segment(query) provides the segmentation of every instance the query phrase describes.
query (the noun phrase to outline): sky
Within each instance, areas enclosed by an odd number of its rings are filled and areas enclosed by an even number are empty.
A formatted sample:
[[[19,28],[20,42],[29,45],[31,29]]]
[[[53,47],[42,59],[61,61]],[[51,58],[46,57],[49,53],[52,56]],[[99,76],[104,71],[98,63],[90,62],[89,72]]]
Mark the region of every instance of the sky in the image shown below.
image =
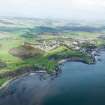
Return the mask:
[[[4,16],[23,17],[27,17],[44,18],[60,18],[69,19],[73,19],[96,20],[105,20],[105,0],[0,0],[0,16]]]

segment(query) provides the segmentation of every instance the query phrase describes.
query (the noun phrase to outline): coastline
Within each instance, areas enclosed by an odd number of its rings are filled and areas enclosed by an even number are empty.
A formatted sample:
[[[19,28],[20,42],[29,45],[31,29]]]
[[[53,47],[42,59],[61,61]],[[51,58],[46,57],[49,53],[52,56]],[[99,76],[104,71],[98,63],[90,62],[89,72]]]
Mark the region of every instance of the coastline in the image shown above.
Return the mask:
[[[20,68],[20,71],[22,69],[23,70],[22,73],[18,74],[15,74],[15,77],[14,74],[11,73],[10,76],[11,74],[11,78],[4,83],[0,86],[0,90],[8,86],[12,81],[17,79],[21,77],[23,77],[30,74],[31,73],[47,73],[47,71],[43,69],[41,70],[30,69],[32,68],[30,67],[26,68],[28,67],[23,67],[25,68]],[[74,60],[70,58],[66,59],[63,59],[59,61],[58,60],[58,65],[52,73],[49,74],[51,75],[55,75],[59,72],[57,71],[61,71],[60,70],[59,66],[66,62],[73,62],[73,61],[77,62],[81,62],[85,63],[81,60],[79,59],[75,60],[77,59]],[[27,69],[27,70],[26,71],[26,69]]]
[[[22,77],[30,74],[31,73],[48,73],[46,69],[45,71],[43,68],[39,70],[37,70],[33,67],[22,67],[24,68],[19,68],[16,73],[15,71],[14,73],[12,72],[6,75],[7,76],[11,78],[5,82],[0,86],[0,90],[8,86],[10,83],[11,82],[14,80],[20,78],[18,77]],[[49,74],[51,75],[53,75],[51,74],[56,75],[60,69],[60,65],[61,65],[66,62],[81,62],[87,64],[91,65],[89,64],[95,64],[96,62],[96,58],[94,58],[100,54],[98,53],[102,50],[105,50],[105,46],[102,46],[102,47],[94,49],[91,53],[92,57],[91,55],[92,59],[95,59],[95,61],[93,60],[95,62],[91,63],[86,63],[85,60],[81,59],[83,58],[77,57],[72,57],[63,59],[58,61],[57,67],[55,69],[52,73]]]
[[[71,57],[73,58],[69,58],[63,59],[59,61],[58,60],[58,64],[60,64],[60,65],[66,62],[80,62],[88,64],[85,62],[86,61],[81,58],[77,57]]]

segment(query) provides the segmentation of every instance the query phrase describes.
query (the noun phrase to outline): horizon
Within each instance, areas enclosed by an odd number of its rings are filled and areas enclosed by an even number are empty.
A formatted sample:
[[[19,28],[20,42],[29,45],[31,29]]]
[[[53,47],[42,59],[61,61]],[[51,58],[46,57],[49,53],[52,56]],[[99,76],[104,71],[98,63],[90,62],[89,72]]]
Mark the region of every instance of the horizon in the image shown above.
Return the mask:
[[[47,0],[40,1],[42,0],[37,1],[37,0],[19,0],[3,0],[5,1],[0,1],[0,17],[14,17],[29,18],[33,18],[50,19],[58,19],[75,20],[92,21],[97,21],[97,20],[101,21],[105,20],[104,18],[105,16],[105,1],[103,0],[61,0],[55,0],[51,1]]]

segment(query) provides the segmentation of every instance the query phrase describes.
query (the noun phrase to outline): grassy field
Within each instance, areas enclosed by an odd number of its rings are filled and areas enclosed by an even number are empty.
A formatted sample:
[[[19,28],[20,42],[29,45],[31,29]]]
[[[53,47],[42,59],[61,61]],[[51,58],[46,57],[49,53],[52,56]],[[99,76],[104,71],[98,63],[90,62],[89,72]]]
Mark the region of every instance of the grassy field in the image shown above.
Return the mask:
[[[17,35],[11,35],[11,37],[9,38],[4,38],[0,40],[0,60],[6,64],[6,67],[0,68],[0,75],[4,75],[6,73],[17,72],[18,69],[24,67],[32,67],[36,68],[34,67],[42,68],[46,70],[47,70],[48,73],[50,73],[54,71],[57,65],[57,62],[60,60],[64,59],[68,57],[78,57],[83,58],[86,62],[90,62],[90,57],[85,54],[75,51],[72,51],[72,50],[65,47],[66,46],[61,46],[57,48],[46,53],[43,52],[43,54],[35,56],[33,54],[33,56],[26,59],[23,59],[19,57],[15,56],[13,56],[13,55],[9,53],[10,49],[17,48],[23,45],[24,41],[29,40],[24,38],[23,38]],[[0,77],[0,85],[4,83],[7,79],[7,77],[3,76],[5,77]],[[54,60],[50,59],[51,57],[56,58],[54,57],[58,58]],[[52,37],[50,37],[50,38],[54,38]],[[33,42],[33,41],[34,40],[30,41]],[[49,36],[48,38],[49,40]],[[26,51],[28,51],[27,49]]]
[[[101,39],[98,38],[101,33],[99,32],[82,32],[78,31],[74,32],[69,32],[55,33],[59,35],[54,35],[54,32],[53,34],[48,32],[46,33],[41,33],[41,35],[34,35],[34,29],[23,28],[23,30],[21,29],[17,30],[15,29],[14,31],[11,27],[10,29],[12,29],[10,32],[0,32],[0,62],[4,63],[7,66],[3,67],[0,67],[0,86],[5,82],[13,77],[11,75],[21,75],[21,73],[19,74],[18,71],[21,68],[27,67],[31,67],[36,68],[35,70],[39,69],[43,69],[50,73],[54,71],[58,65],[58,62],[63,59],[70,58],[75,58],[82,59],[85,63],[89,64],[93,63],[93,60],[89,54],[85,53],[75,50],[65,47],[67,46],[62,45],[54,49],[47,52],[42,51],[37,49],[32,49],[24,48],[23,45],[24,42],[29,42],[34,43],[38,40],[36,39],[45,40],[52,40],[50,39],[56,40],[54,39],[59,40],[65,38],[71,38],[75,40],[82,40],[87,39],[90,41],[95,41],[97,47],[98,47],[105,44],[105,40]],[[10,51],[11,49],[14,50],[12,49],[16,50],[15,53],[20,53],[20,56],[16,56],[15,54],[11,54]],[[26,54],[31,55],[23,59],[23,57],[20,57],[24,55]],[[32,35],[30,38],[28,34]],[[30,30],[32,30],[32,34],[31,32]],[[6,28],[7,31],[8,31],[7,29],[9,28]],[[23,54],[21,54],[21,53],[25,53]],[[13,30],[13,32],[11,31]],[[37,51],[37,55],[36,53]],[[24,73],[23,71],[22,73]],[[29,37],[26,37],[27,36]]]

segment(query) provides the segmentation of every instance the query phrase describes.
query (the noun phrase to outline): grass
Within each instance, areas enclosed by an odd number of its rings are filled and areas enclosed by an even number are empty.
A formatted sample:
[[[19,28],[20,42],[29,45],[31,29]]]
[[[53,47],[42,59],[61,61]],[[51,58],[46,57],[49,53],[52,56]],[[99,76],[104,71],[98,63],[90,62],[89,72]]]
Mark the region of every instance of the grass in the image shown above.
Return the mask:
[[[3,83],[4,84],[8,79],[6,78],[2,78],[4,79],[0,79],[0,85],[1,87]]]
[[[4,74],[8,72],[17,72],[15,71],[19,68],[26,67],[36,67],[47,70],[48,74],[49,73],[53,72],[58,64],[58,61],[66,58],[73,57],[77,57],[81,58],[87,63],[91,63],[93,62],[91,58],[88,54],[80,52],[81,51],[77,51],[66,48],[68,47],[62,46],[61,46],[46,53],[44,53],[40,55],[31,57],[26,59],[22,59],[18,57],[11,55],[9,52],[10,49],[18,47],[22,45],[24,41],[28,41],[26,40],[33,42],[35,41],[35,39],[31,39],[29,40],[24,38],[17,34],[15,35],[13,35],[9,38],[7,38],[0,40],[0,60],[1,60],[7,64],[7,67],[1,68],[0,69],[0,75]],[[77,39],[80,38],[87,38],[93,34],[89,35],[89,36],[87,35],[91,33],[73,33],[78,35],[70,35]],[[91,37],[91,39],[95,39],[95,40],[97,44],[97,46],[101,45],[105,43],[105,41],[101,40],[97,40],[96,36]],[[9,79],[5,78],[0,78],[0,86]],[[53,36],[55,37],[51,36],[48,35],[48,40],[50,39],[59,38],[55,36]],[[50,59],[52,58],[57,58],[55,59]],[[86,36],[83,35],[86,34]],[[69,36],[70,32],[68,35]],[[44,35],[43,38],[45,37]]]
[[[53,39],[59,40],[65,37],[66,38],[70,38],[78,40],[86,39],[92,41],[90,40],[95,40],[96,44],[96,46],[100,46],[104,44],[105,46],[105,40],[102,40],[97,38],[97,37],[102,34],[99,32],[86,32],[78,31],[72,32],[74,31],[68,32],[61,32],[60,31],[59,36],[57,32],[54,36],[51,32],[50,34],[51,28],[49,32],[48,29],[49,28],[42,30],[43,32],[44,30],[48,32],[41,35],[37,35],[34,33],[35,29],[35,24],[31,23],[27,21],[27,22],[23,20],[22,21],[20,21],[18,25],[17,21],[15,24],[17,25],[14,27],[10,27],[6,24],[5,23],[6,28],[2,27],[4,28],[1,27],[1,30],[4,30],[4,32],[0,32],[0,61],[1,61],[7,64],[7,66],[3,68],[0,68],[0,75],[2,75],[11,72],[17,72],[18,70],[18,68],[27,67],[36,67],[47,70],[48,74],[49,73],[53,72],[58,64],[58,60],[59,61],[66,58],[73,57],[78,57],[82,59],[87,63],[92,63],[92,60],[90,56],[86,53],[81,53],[83,52],[73,50],[68,48],[64,46],[61,46],[46,53],[43,53],[39,55],[30,57],[26,59],[21,59],[21,57],[11,55],[8,50],[19,47],[24,43],[22,42],[29,42],[34,43],[38,40],[37,39],[55,40]],[[6,77],[1,78],[0,76],[0,86],[5,82],[9,79]],[[33,34],[30,38],[30,35],[29,34]],[[22,24],[20,24],[20,22],[22,22]],[[40,30],[38,31],[40,32],[42,31]],[[23,34],[25,35],[23,38]],[[25,50],[26,52],[29,50]],[[7,30],[9,31],[5,32]],[[52,31],[54,31],[53,29]],[[86,45],[85,47],[87,47]],[[37,27],[37,24],[36,25]]]
[[[57,60],[58,61],[62,59],[68,58],[77,57],[83,59],[84,62],[88,63],[92,63],[92,61],[91,57],[87,54],[82,52],[69,49],[65,47],[61,47],[63,48],[59,48],[54,51],[53,50],[53,54],[51,51],[50,57],[51,56]],[[58,53],[57,51],[58,49]],[[60,49],[60,50],[59,51],[59,49]]]
[[[5,73],[7,71],[14,71],[19,68],[27,66],[33,66],[38,65],[36,66],[40,65],[41,68],[41,66],[48,70],[48,72],[50,72],[54,69],[55,63],[56,62],[50,61],[49,61],[47,57],[44,55],[40,56],[42,55],[36,57],[35,55],[35,57],[31,57],[27,59],[24,60],[19,58],[19,57],[12,56],[9,52],[10,49],[15,48],[19,46],[21,46],[24,41],[25,40],[20,39],[20,37],[16,37],[14,38],[13,36],[13,39],[9,39],[7,40],[5,39],[0,41],[1,46],[0,53],[0,60],[1,60],[7,64],[7,67],[4,68],[0,70],[1,71],[0,74],[3,74],[3,72]]]

